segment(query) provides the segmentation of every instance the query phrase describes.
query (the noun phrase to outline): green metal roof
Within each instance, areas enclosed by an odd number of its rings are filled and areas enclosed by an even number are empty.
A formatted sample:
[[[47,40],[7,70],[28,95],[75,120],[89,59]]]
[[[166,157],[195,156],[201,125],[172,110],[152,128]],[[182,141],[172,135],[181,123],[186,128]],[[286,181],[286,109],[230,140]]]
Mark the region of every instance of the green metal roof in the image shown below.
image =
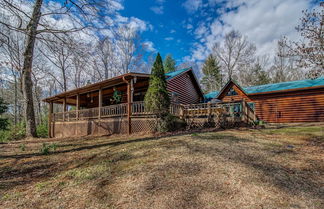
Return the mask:
[[[177,70],[172,72],[166,73],[165,72],[166,80],[169,80],[177,76],[190,69],[192,68],[185,68],[183,69]]]
[[[245,93],[249,94],[262,93],[276,91],[288,90],[304,88],[309,88],[319,86],[324,86],[324,77],[319,77],[321,78],[293,81],[278,83],[262,85],[257,86],[245,87],[241,88],[245,91]],[[208,100],[212,99],[217,97],[219,93],[218,91],[213,91],[215,92],[210,92],[204,95],[205,99]]]
[[[210,92],[204,95],[204,97],[206,100],[210,100],[216,97],[219,93],[219,91],[212,91],[214,92]]]
[[[260,93],[276,91],[287,90],[303,88],[307,88],[319,86],[324,86],[324,77],[319,77],[321,78],[314,79],[302,80],[285,82],[272,84],[261,85],[257,86],[245,87],[242,89],[248,94]]]

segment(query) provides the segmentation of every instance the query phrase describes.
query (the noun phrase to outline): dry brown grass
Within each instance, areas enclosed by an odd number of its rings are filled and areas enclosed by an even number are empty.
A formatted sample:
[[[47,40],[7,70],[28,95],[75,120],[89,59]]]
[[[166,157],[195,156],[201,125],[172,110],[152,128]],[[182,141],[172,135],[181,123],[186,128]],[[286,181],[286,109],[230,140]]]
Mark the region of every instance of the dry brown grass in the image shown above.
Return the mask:
[[[97,137],[71,138],[62,140],[54,139],[32,139],[0,145],[0,208],[189,208],[324,208],[324,124],[312,124],[256,130],[243,129],[214,132],[206,132],[160,137]],[[57,144],[57,150],[51,150],[50,155],[42,155],[39,150],[43,142]],[[25,151],[22,151],[22,144],[25,144]]]

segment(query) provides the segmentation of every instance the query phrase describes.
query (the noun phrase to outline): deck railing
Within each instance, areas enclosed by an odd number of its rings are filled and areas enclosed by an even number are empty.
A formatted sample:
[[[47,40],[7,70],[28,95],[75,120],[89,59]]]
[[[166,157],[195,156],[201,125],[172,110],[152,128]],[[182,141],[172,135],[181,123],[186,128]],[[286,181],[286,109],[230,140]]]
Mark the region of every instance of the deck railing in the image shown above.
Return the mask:
[[[169,109],[171,114],[178,116],[182,118],[191,117],[207,117],[218,114],[223,114],[225,117],[238,118],[248,123],[255,121],[255,114],[253,110],[249,107],[245,101],[241,101],[239,102],[217,103],[210,103],[190,104],[186,105],[180,104],[171,104]],[[87,109],[75,110],[64,112],[53,113],[52,121],[68,121],[83,120],[103,118],[116,117],[122,117],[128,115],[127,108],[127,103],[120,104],[93,108]],[[131,105],[131,116],[146,116],[151,115],[154,113],[147,110],[144,105],[144,102],[133,102]]]

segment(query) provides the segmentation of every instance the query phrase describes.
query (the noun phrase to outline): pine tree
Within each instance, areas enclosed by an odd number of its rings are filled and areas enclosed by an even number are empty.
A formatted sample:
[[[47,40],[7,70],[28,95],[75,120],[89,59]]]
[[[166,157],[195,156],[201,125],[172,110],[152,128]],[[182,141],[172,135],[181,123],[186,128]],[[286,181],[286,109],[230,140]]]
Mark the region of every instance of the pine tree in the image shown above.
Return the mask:
[[[171,54],[168,54],[165,59],[164,62],[164,69],[166,73],[175,71],[176,69],[176,63],[174,59],[173,59]]]
[[[163,66],[162,59],[159,53],[158,54],[152,68],[149,84],[149,86],[146,94],[144,100],[146,110],[149,111],[154,112],[158,117],[162,117],[168,113],[170,103],[170,99],[168,95],[167,88],[167,84],[165,76],[165,74]]]
[[[1,115],[7,111],[8,109],[8,107],[6,103],[4,103],[3,98],[0,97],[0,115]],[[9,123],[8,124],[8,119],[4,118],[0,118],[0,130],[6,130]]]
[[[204,90],[207,92],[218,90],[222,87],[222,79],[221,68],[219,63],[215,57],[212,54],[208,56],[208,57],[203,65],[202,70],[204,76],[201,81],[204,87]]]
[[[257,63],[252,70],[252,75],[251,75],[253,79],[252,81],[252,85],[260,85],[267,84],[271,82],[271,80],[268,73],[262,69],[261,65]]]

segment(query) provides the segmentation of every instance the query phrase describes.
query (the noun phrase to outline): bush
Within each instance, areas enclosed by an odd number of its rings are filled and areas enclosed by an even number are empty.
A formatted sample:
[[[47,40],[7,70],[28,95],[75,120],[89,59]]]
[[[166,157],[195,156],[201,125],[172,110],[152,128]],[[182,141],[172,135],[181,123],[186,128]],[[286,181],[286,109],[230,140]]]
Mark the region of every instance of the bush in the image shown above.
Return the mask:
[[[166,115],[160,119],[159,119],[157,127],[157,131],[160,132],[174,131],[185,128],[186,124],[186,122],[178,117],[171,114],[168,114]]]
[[[16,125],[17,126],[12,125],[7,129],[9,130],[1,130],[0,133],[0,141],[3,142],[14,140],[19,140],[25,137],[25,125],[24,123],[20,123]]]
[[[41,154],[45,155],[49,154],[51,149],[54,151],[56,150],[57,146],[55,143],[51,144],[49,144],[43,143],[41,148],[40,151]]]
[[[38,125],[36,129],[37,136],[43,138],[47,138],[48,136],[48,127],[46,123],[44,123],[39,125]]]

